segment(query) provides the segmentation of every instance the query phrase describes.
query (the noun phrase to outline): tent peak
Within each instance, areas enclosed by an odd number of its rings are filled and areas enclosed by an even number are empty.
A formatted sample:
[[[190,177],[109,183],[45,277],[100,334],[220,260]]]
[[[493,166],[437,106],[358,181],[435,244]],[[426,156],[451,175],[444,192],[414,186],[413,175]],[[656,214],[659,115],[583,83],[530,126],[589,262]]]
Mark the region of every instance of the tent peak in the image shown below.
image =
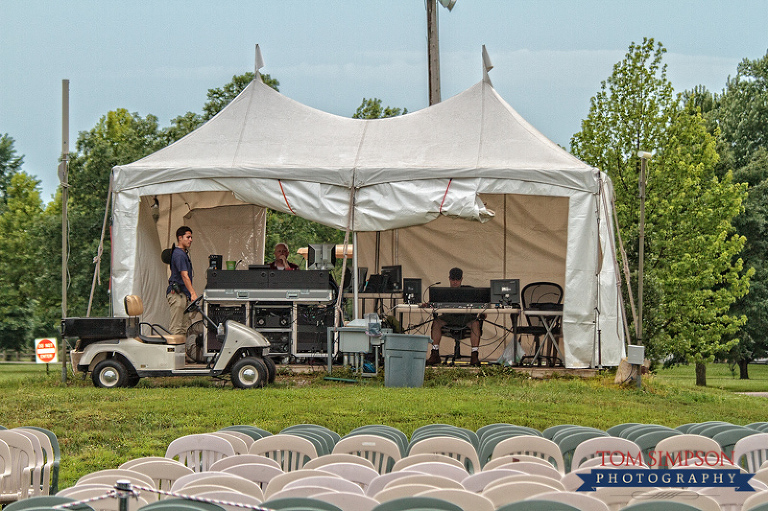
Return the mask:
[[[265,66],[260,48],[258,42],[255,46],[255,76],[261,80],[261,76],[259,70]]]
[[[491,80],[490,79],[488,73],[494,67],[491,61],[485,45],[483,43],[482,48],[482,54],[483,76],[483,81],[487,83],[492,86]]]

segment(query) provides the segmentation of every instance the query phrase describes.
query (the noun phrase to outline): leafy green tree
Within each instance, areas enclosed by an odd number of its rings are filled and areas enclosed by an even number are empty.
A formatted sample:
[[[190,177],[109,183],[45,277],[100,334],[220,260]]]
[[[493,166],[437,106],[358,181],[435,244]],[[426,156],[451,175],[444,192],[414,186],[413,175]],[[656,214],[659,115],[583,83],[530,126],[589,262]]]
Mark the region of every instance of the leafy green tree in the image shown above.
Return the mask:
[[[203,113],[202,117],[203,121],[209,120],[219,112],[245,89],[255,76],[253,72],[247,72],[241,75],[237,75],[233,76],[232,81],[220,88],[210,89],[207,94],[208,100],[203,109]],[[279,90],[279,81],[273,78],[268,74],[262,74],[262,82],[276,90]]]
[[[71,157],[69,168],[70,199],[67,207],[70,227],[70,253],[68,266],[71,277],[68,294],[68,314],[72,316],[86,314],[92,280],[104,216],[111,170],[116,165],[130,163],[163,147],[164,141],[158,128],[157,118],[151,115],[143,118],[137,113],[132,114],[124,109],[108,112],[90,131],[80,133],[77,143],[78,153]],[[107,315],[109,303],[107,285],[97,287],[91,315]],[[99,277],[101,282],[106,283],[109,278],[109,237],[105,241],[104,256]]]
[[[34,246],[34,229],[40,220],[43,210],[38,181],[22,171],[16,169],[11,176],[6,191],[6,208],[0,216],[0,266],[3,270],[0,274],[0,349],[19,351],[30,345],[36,331],[37,322],[35,314],[37,294],[31,276],[46,271],[45,267],[40,265],[30,248]]]
[[[736,76],[729,79],[722,94],[713,96],[712,108],[704,111],[709,119],[711,131],[718,137],[718,151],[721,157],[720,174],[733,168],[735,178],[749,184],[749,192],[744,211],[734,222],[738,232],[747,238],[743,256],[746,267],[754,268],[755,274],[751,280],[749,294],[738,301],[733,307],[734,313],[746,315],[749,321],[739,332],[740,343],[731,351],[729,358],[739,365],[741,379],[748,378],[748,365],[753,359],[768,356],[768,339],[765,334],[768,329],[768,263],[765,258],[768,251],[768,228],[765,223],[768,210],[768,173],[768,53],[762,57],[754,60],[744,59],[737,67]]]
[[[363,98],[361,105],[357,109],[353,117],[357,119],[374,119],[394,117],[407,114],[408,112],[406,108],[394,108],[389,106],[382,108],[382,99],[374,98],[369,99]]]
[[[611,77],[601,85],[601,91],[592,99],[589,115],[571,141],[572,153],[606,172],[614,182],[619,225],[636,279],[638,258],[639,166],[638,150],[655,150],[656,154],[648,167],[646,203],[643,339],[651,359],[660,360],[671,354],[696,364],[696,384],[706,385],[705,362],[728,351],[737,341],[732,338],[746,318],[728,315],[731,304],[747,292],[750,272],[742,272],[742,261],[737,257],[746,240],[733,233],[732,220],[741,210],[747,186],[734,183],[730,173],[719,179],[714,170],[718,161],[715,139],[707,132],[703,118],[680,100],[666,76],[666,65],[662,62],[665,49],[651,39],[644,39],[642,44],[632,43],[625,58],[615,65]]]
[[[1,214],[7,201],[7,192],[11,179],[15,173],[19,171],[23,163],[23,156],[17,156],[14,146],[14,139],[7,134],[3,134],[0,138],[0,212]]]

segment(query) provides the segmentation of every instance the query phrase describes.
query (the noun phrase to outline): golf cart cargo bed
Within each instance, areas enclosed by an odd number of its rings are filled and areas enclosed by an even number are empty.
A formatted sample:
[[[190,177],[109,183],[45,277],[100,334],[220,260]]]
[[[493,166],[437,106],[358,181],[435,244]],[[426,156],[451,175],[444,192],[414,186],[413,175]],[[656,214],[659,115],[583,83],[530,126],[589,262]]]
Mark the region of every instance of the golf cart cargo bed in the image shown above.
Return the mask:
[[[90,340],[95,339],[128,338],[138,336],[139,332],[139,317],[116,317],[112,318],[96,317],[75,317],[62,319],[62,337],[77,337]]]

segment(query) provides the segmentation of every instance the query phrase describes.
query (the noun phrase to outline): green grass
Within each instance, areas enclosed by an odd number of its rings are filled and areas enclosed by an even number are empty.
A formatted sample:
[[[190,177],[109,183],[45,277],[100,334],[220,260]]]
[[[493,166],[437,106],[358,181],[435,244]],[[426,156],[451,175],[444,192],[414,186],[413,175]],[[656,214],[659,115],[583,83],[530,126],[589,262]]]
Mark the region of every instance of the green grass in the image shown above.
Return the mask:
[[[62,448],[61,487],[71,486],[81,475],[101,468],[114,468],[127,459],[149,455],[162,455],[170,441],[184,434],[212,431],[233,424],[254,424],[273,432],[296,423],[318,423],[343,434],[360,425],[379,423],[392,425],[410,435],[415,428],[430,423],[449,423],[474,430],[489,423],[508,422],[542,429],[557,424],[572,423],[605,429],[625,421],[673,425],[717,419],[743,425],[768,418],[768,399],[736,394],[732,390],[768,391],[768,366],[749,366],[754,380],[744,383],[733,377],[726,366],[709,365],[709,388],[695,388],[693,366],[680,366],[643,379],[644,389],[615,385],[610,372],[591,379],[561,378],[534,380],[500,367],[488,367],[477,373],[459,369],[427,370],[424,388],[385,388],[381,378],[365,379],[358,383],[324,381],[324,371],[297,375],[283,369],[276,384],[260,390],[239,390],[207,378],[144,379],[136,389],[95,389],[89,379],[71,378],[66,386],[61,383],[60,366],[51,366],[49,374],[41,364],[1,364],[0,369],[0,424],[10,428],[23,425],[41,426],[56,432]],[[349,378],[352,374],[338,371],[333,376]]]

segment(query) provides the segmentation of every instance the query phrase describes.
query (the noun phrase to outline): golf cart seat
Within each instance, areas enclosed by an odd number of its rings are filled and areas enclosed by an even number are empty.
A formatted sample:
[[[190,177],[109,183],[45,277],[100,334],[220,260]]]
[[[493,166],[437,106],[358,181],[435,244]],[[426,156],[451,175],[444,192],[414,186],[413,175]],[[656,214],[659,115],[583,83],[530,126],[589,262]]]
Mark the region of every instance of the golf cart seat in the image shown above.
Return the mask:
[[[186,335],[176,335],[172,334],[162,326],[145,322],[140,322],[139,327],[145,326],[149,327],[152,335],[146,335],[140,334],[136,337],[143,342],[151,344],[158,344],[181,345],[186,343]],[[128,295],[124,298],[124,302],[126,313],[130,316],[140,316],[144,312],[142,299],[137,295]]]

